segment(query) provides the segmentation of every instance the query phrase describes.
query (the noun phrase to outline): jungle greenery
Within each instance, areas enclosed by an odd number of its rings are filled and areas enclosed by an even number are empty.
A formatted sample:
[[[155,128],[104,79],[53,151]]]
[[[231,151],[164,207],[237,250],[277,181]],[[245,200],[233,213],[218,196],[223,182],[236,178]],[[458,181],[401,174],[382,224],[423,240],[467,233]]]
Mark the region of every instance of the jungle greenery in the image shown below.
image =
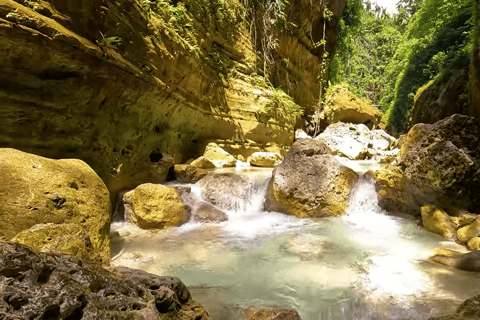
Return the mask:
[[[397,5],[399,12],[394,15],[388,14],[383,8],[373,5],[367,0],[347,0],[347,6],[343,14],[339,30],[340,41],[337,55],[331,67],[331,84],[343,85],[359,96],[370,100],[385,112],[384,120],[389,128],[395,131],[404,131],[408,129],[408,118],[416,91],[426,84],[439,78],[458,61],[469,61],[473,44],[472,28],[473,30],[472,14],[474,0],[400,0]]]

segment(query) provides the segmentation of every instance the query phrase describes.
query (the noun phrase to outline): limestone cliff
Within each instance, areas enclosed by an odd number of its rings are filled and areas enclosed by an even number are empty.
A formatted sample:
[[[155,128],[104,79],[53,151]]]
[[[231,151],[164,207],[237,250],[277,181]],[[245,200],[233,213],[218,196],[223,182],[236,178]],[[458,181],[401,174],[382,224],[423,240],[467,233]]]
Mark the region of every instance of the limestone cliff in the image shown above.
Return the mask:
[[[286,4],[282,14],[295,30],[275,32],[275,65],[270,76],[260,73],[256,47],[248,20],[252,4],[248,1],[222,0],[92,0],[74,1],[52,0],[27,1],[0,0],[0,147],[11,147],[53,158],[73,157],[85,160],[105,181],[111,192],[132,186],[131,177],[149,167],[165,153],[172,155],[176,162],[201,150],[207,141],[220,139],[229,143],[289,146],[293,141],[293,129],[303,109],[311,112],[318,96],[318,79],[325,50],[332,53],[335,47],[335,28],[345,0],[330,1],[329,8],[333,15],[329,21],[323,19],[324,11],[308,0],[296,0]],[[274,89],[271,84],[291,94],[294,100],[279,89]],[[327,45],[318,45],[324,37]],[[266,84],[264,76],[272,81]]]

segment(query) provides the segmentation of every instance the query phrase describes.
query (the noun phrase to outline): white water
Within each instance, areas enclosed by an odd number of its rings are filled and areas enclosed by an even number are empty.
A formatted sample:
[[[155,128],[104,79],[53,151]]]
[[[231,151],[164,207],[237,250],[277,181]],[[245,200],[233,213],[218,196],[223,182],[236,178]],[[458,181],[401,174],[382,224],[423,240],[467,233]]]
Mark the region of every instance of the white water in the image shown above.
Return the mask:
[[[190,222],[180,227],[154,232],[139,229],[127,222],[114,223],[111,230],[119,232],[125,242],[113,244],[114,257],[113,264],[138,268],[158,274],[178,276],[189,286],[195,299],[204,304],[214,319],[238,319],[235,306],[280,306],[297,309],[304,320],[333,319],[427,319],[431,316],[451,313],[460,302],[479,293],[480,277],[475,274],[452,270],[423,261],[433,254],[433,249],[443,245],[454,245],[416,225],[412,219],[389,216],[378,207],[373,182],[362,177],[353,189],[347,216],[304,220],[278,213],[261,211],[271,170],[244,170],[239,173],[247,176],[258,186],[236,211],[227,212],[229,220],[216,225]],[[361,165],[360,173],[369,170],[372,163],[349,162],[350,167]],[[194,186],[191,193],[196,197],[201,197],[201,190]]]

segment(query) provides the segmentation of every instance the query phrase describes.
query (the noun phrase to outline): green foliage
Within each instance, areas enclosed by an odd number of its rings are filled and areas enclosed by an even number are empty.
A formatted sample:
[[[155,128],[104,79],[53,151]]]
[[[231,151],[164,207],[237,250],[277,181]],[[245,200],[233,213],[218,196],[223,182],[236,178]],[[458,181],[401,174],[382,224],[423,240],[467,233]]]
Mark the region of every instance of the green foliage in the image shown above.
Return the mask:
[[[436,77],[440,76],[447,68],[458,60],[469,59],[471,48],[471,23],[472,9],[471,0],[425,0],[420,9],[409,20],[405,33],[402,37],[394,56],[389,62],[386,69],[387,85],[380,103],[386,112],[386,118],[388,126],[395,130],[406,130],[408,123],[408,115],[413,103],[413,98],[417,90]]]
[[[265,106],[264,110],[258,111],[256,115],[257,121],[264,123],[268,123],[270,119],[274,119],[278,121],[280,125],[285,125],[290,123],[294,123],[303,113],[302,107],[296,104],[292,98],[288,95],[281,89],[277,88],[271,88],[272,95],[271,103]]]
[[[102,38],[101,43],[106,46],[112,47],[121,45],[123,40],[122,39],[122,38],[118,36],[106,37],[100,32]]]
[[[26,0],[23,1],[25,6],[29,7],[34,10],[40,12],[44,10],[44,7],[42,6],[38,3],[34,1]]]
[[[370,99],[375,105],[379,103],[386,82],[385,75],[385,67],[394,54],[396,46],[401,36],[398,24],[395,18],[385,13],[384,9],[377,6],[374,10],[369,1],[355,0],[349,0],[341,19],[339,27],[339,48],[331,67],[331,85],[341,84],[359,97]]]

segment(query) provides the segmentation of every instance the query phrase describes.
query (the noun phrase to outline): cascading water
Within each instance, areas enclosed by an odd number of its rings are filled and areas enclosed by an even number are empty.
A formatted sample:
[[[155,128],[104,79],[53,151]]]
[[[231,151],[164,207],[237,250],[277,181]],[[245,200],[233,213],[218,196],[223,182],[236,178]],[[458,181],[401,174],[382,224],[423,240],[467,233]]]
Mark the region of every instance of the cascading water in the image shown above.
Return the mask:
[[[425,261],[435,248],[446,244],[443,238],[425,231],[411,219],[390,216],[379,207],[372,179],[362,175],[352,190],[349,208],[346,216],[316,219],[301,219],[274,212],[264,212],[262,208],[271,170],[245,170],[237,173],[249,178],[255,187],[227,211],[228,221],[217,224],[205,224],[190,222],[180,227],[154,232],[142,230],[127,222],[113,223],[112,230],[120,234],[122,241],[115,241],[112,249],[115,255],[112,263],[141,269],[154,273],[181,277],[199,303],[204,304],[214,319],[238,319],[238,310],[243,307],[279,306],[296,309],[304,319],[426,319],[431,315],[450,313],[462,301],[478,293],[480,277],[475,274],[451,270]],[[374,168],[375,162],[343,161],[362,174]],[[202,189],[190,184],[191,191],[186,201],[192,206],[202,199]]]

